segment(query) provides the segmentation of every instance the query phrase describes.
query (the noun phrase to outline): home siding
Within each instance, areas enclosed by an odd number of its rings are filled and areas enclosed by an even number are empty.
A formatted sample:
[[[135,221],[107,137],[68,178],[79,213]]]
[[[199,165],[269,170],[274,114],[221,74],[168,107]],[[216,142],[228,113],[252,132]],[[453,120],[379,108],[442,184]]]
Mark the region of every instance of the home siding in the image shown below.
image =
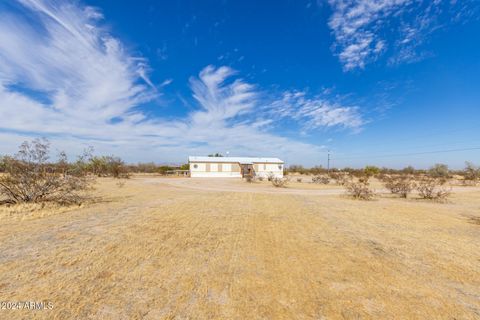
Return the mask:
[[[193,177],[241,177],[240,166],[236,163],[212,163],[190,162],[190,176]],[[194,168],[196,164],[197,168]]]

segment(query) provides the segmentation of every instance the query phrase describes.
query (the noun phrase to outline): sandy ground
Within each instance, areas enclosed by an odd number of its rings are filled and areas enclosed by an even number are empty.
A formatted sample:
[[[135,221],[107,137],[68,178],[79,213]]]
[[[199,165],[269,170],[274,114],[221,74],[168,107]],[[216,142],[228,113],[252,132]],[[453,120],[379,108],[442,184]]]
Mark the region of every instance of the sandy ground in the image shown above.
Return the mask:
[[[276,189],[265,183],[251,185],[237,180],[132,178],[120,189],[113,180],[103,179],[97,184],[97,192],[104,200],[78,208],[0,208],[0,301],[49,301],[54,305],[52,310],[0,310],[1,319],[480,319],[480,188],[465,188],[455,193],[449,203],[441,204],[412,199],[400,199],[386,195],[374,201],[364,202],[347,199],[336,187],[315,187]]]

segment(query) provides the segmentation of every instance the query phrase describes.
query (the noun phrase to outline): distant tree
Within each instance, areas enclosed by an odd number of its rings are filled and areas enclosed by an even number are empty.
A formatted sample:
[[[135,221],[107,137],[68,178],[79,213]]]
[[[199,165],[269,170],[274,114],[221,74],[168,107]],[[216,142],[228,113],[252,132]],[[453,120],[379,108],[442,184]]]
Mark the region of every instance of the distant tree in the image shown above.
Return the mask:
[[[5,158],[4,156],[0,156],[0,173],[3,172],[5,172],[6,166]]]
[[[303,174],[307,173],[307,169],[306,169],[301,165],[291,165],[288,167],[288,171],[292,173],[298,173]]]
[[[326,171],[321,165],[319,166],[315,166],[313,167],[309,170],[311,174],[316,175],[318,175],[326,172]]]
[[[166,174],[167,171],[170,171],[175,169],[174,167],[163,165],[164,166],[160,166],[157,168],[157,172],[161,174]]]
[[[374,166],[366,166],[363,171],[366,176],[369,177],[376,175],[380,173],[380,169],[378,167]]]
[[[465,168],[463,173],[465,181],[467,181],[472,184],[476,184],[480,179],[480,167],[476,166],[472,163],[470,162],[466,162],[465,164]]]
[[[414,167],[412,166],[408,166],[406,167],[401,170],[403,172],[401,173],[413,175],[416,172]]]
[[[189,164],[187,163],[188,164],[184,164],[180,166],[180,170],[189,170]]]
[[[433,178],[435,178],[442,179],[446,181],[450,176],[450,172],[448,166],[445,164],[438,163],[436,164],[428,170],[428,175]]]
[[[214,153],[216,154],[209,154],[208,157],[223,157],[223,155],[219,153]]]
[[[132,166],[131,170],[136,172],[147,173],[152,173],[156,172],[157,166],[156,164],[152,162],[147,162],[149,163],[139,163],[135,166]]]

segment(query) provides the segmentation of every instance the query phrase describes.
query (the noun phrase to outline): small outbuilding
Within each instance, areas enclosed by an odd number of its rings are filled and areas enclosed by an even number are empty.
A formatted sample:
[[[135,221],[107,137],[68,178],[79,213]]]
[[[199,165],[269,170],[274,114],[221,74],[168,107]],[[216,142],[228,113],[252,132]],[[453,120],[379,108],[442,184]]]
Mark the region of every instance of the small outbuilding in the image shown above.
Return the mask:
[[[217,157],[195,156],[189,156],[189,168],[191,177],[235,177],[239,178],[248,176],[255,177],[269,177],[267,176],[283,177],[284,163],[283,161],[277,158],[265,158],[243,157]]]

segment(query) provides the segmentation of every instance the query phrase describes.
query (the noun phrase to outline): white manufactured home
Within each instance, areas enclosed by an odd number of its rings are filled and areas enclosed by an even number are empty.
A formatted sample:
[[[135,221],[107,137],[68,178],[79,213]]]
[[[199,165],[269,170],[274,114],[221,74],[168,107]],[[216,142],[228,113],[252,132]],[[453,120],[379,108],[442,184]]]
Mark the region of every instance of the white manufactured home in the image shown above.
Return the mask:
[[[276,177],[283,177],[284,163],[283,161],[277,158],[264,158],[242,157],[216,157],[194,156],[189,156],[189,168],[191,177],[236,177],[257,176],[266,177],[273,175]]]

